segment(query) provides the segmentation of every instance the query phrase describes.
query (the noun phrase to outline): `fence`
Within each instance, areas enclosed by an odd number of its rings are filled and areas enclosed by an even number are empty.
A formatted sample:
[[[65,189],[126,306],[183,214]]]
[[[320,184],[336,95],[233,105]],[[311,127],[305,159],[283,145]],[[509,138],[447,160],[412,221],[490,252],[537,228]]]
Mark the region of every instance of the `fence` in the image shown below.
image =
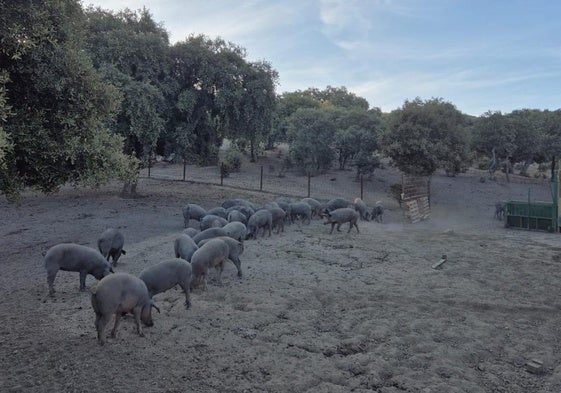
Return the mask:
[[[141,176],[164,180],[182,181],[229,187],[242,190],[257,191],[296,198],[311,197],[321,200],[326,200],[334,198],[344,198],[350,200],[360,197],[368,205],[373,205],[379,201],[386,203],[393,199],[388,193],[390,185],[394,183],[401,183],[401,174],[393,168],[385,169],[383,179],[376,177],[362,177],[356,178],[356,172],[349,170],[334,170],[318,175],[303,175],[295,171],[280,173],[273,164],[246,164],[240,172],[234,172],[225,177],[219,166],[199,167],[189,165],[185,167],[181,164],[172,164],[160,162],[155,164],[150,168],[143,169]]]
[[[401,196],[405,209],[406,216],[413,222],[417,222],[429,218],[430,214],[430,177],[426,176],[411,176],[403,174],[402,177],[402,194]]]

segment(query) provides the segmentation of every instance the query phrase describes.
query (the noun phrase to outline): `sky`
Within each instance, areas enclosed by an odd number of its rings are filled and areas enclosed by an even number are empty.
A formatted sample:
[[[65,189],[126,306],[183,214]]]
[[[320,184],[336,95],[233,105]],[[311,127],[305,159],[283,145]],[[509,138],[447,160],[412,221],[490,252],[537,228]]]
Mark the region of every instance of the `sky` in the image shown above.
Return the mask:
[[[192,34],[224,39],[246,49],[248,61],[267,61],[280,74],[277,94],[310,88],[343,87],[368,101],[371,107],[379,107],[385,113],[401,107],[406,100],[440,98],[452,103],[463,113],[478,116],[488,111],[499,111],[506,113],[523,108],[556,110],[561,108],[561,1],[554,0],[81,0],[84,6],[91,5],[114,11],[147,8],[155,20],[169,32],[171,43],[182,41]]]

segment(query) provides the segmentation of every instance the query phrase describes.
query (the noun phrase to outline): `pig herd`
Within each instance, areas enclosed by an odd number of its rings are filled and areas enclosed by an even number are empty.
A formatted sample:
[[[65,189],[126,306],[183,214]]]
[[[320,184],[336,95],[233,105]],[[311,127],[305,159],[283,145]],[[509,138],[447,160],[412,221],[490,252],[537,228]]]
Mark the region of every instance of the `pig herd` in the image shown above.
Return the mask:
[[[134,317],[137,333],[143,337],[142,324],[152,326],[152,309],[160,310],[153,301],[153,296],[179,285],[184,293],[186,310],[191,306],[191,293],[195,287],[206,291],[209,271],[214,268],[217,273],[217,280],[221,284],[221,274],[228,259],[235,264],[238,278],[243,276],[240,256],[244,250],[244,241],[266,235],[271,236],[272,231],[284,232],[284,227],[299,220],[303,224],[309,224],[313,218],[325,219],[324,225],[331,225],[330,234],[335,228],[339,231],[342,224],[349,223],[348,233],[354,227],[358,233],[358,219],[382,222],[383,208],[378,202],[369,213],[367,206],[359,197],[352,202],[338,197],[323,203],[313,198],[304,198],[298,201],[280,198],[259,207],[244,199],[232,199],[224,201],[221,206],[207,210],[196,204],[190,203],[183,207],[184,230],[173,242],[174,257],[145,268],[137,277],[127,273],[115,273],[113,269],[117,264],[121,255],[125,255],[123,233],[111,227],[102,233],[97,242],[99,251],[82,245],[67,243],[58,244],[50,248],[43,259],[50,295],[55,294],[54,281],[59,270],[79,272],[80,290],[85,291],[86,276],[90,274],[100,281],[91,290],[91,303],[96,316],[95,324],[99,344],[103,345],[106,340],[106,326],[114,315],[115,321],[110,337],[115,337],[120,320],[124,314],[131,313]]]

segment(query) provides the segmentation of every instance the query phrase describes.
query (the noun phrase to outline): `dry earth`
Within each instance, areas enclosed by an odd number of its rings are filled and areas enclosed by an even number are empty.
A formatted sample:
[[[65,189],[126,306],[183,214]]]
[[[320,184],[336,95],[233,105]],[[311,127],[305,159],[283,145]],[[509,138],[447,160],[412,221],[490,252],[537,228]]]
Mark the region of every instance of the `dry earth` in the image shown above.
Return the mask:
[[[117,183],[94,191],[66,188],[49,197],[28,192],[21,208],[0,200],[1,297],[0,308],[0,392],[481,392],[561,392],[561,294],[561,247],[559,234],[506,229],[492,215],[496,200],[527,199],[529,188],[533,199],[550,201],[549,184],[545,181],[506,183],[500,175],[498,181],[479,182],[481,174],[474,171],[454,178],[434,175],[431,220],[410,225],[386,190],[400,176],[391,168],[378,171],[367,186],[365,201],[381,200],[388,208],[383,223],[359,222],[360,231],[333,233],[318,220],[286,227],[284,234],[247,241],[242,260],[244,278],[239,280],[231,263],[223,274],[223,287],[211,282],[207,292],[195,291],[190,311],[184,310],[182,293],[177,289],[155,296],[163,312],[155,315],[155,327],[145,329],[146,338],[136,336],[132,319],[126,317],[115,340],[110,338],[104,347],[97,345],[89,294],[78,292],[78,274],[60,271],[55,283],[58,293],[49,298],[41,256],[52,244],[74,242],[94,247],[97,236],[107,227],[120,227],[125,235],[127,255],[122,257],[117,270],[134,273],[173,254],[173,239],[182,229],[181,206],[190,201],[210,208],[231,197],[244,197],[259,204],[275,198],[275,192],[262,193],[224,187],[143,178],[139,187],[142,198],[121,199]],[[335,171],[326,175],[318,198],[356,195],[356,183],[347,179],[352,173]],[[288,176],[266,186],[286,195],[288,184],[305,184],[306,178]],[[181,173],[179,166],[161,164],[151,172],[159,177]],[[525,363],[534,358],[544,363],[542,374],[528,373]],[[226,181],[241,181],[245,175],[254,179],[257,167],[248,167]],[[449,259],[438,271],[430,267],[445,253]],[[89,275],[87,285],[92,286],[97,281]]]

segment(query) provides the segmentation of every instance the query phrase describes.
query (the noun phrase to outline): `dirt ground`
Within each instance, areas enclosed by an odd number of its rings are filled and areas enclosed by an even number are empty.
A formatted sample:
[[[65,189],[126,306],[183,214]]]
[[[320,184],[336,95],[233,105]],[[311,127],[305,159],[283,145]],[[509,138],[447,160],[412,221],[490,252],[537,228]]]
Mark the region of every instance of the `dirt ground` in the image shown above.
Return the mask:
[[[163,312],[154,315],[155,326],[145,329],[146,338],[137,337],[131,317],[124,318],[116,339],[109,338],[105,347],[98,346],[89,294],[78,291],[78,273],[60,272],[55,281],[57,293],[49,298],[41,254],[56,243],[73,242],[94,247],[98,235],[108,227],[119,227],[125,235],[125,254],[116,270],[136,274],[146,267],[173,255],[173,240],[183,229],[181,207],[190,201],[211,208],[228,198],[243,197],[258,204],[275,199],[275,192],[262,193],[209,185],[143,178],[139,184],[140,199],[121,199],[119,183],[93,190],[65,188],[55,195],[28,193],[19,209],[0,198],[0,289],[0,392],[471,392],[561,392],[561,236],[557,234],[506,229],[493,216],[495,201],[528,199],[551,201],[548,181],[506,182],[500,174],[496,181],[480,182],[481,173],[474,171],[451,178],[437,173],[432,180],[432,217],[426,221],[410,225],[396,203],[388,194],[388,186],[400,177],[392,167],[377,171],[368,185],[366,202],[381,200],[387,208],[383,223],[359,222],[360,233],[344,231],[332,234],[319,220],[287,226],[284,233],[247,241],[242,259],[243,278],[238,280],[233,263],[226,266],[221,287],[211,282],[207,292],[194,291],[191,310],[184,310],[182,293],[177,288],[154,297]],[[347,196],[357,188],[350,172],[334,171],[325,175],[326,185],[316,197]],[[181,166],[162,164],[154,168],[153,175],[178,174]],[[306,177],[278,178],[277,193],[287,193],[283,182],[305,183]],[[542,373],[527,372],[526,363],[532,359],[543,361]],[[243,169],[228,182],[256,172],[257,166]],[[438,269],[430,268],[445,254],[448,260]],[[88,288],[97,282],[88,275]]]

